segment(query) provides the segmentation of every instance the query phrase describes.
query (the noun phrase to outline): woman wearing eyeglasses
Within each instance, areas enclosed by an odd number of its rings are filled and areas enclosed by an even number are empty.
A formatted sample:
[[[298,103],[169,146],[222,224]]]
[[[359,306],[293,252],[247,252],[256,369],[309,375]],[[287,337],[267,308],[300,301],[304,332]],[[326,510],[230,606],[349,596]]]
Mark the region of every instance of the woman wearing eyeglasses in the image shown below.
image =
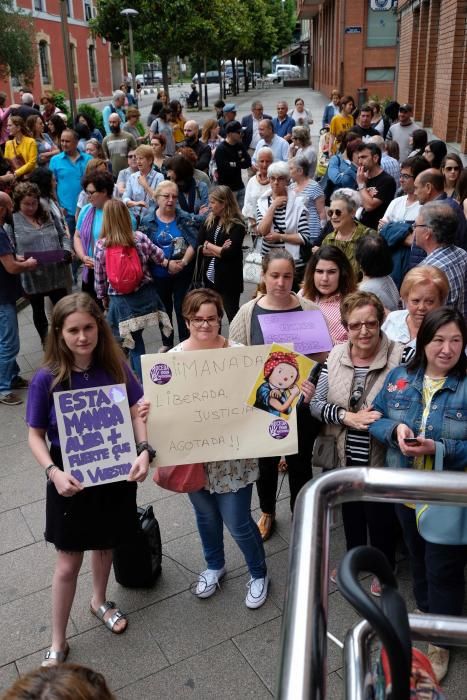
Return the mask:
[[[448,197],[451,197],[458,200],[457,184],[461,173],[463,169],[463,164],[459,156],[454,153],[448,153],[443,159],[441,163],[441,171],[444,177],[444,190]]]
[[[385,448],[369,436],[368,427],[382,415],[372,409],[373,399],[381,388],[388,372],[400,364],[403,348],[401,344],[389,340],[381,329],[385,313],[383,305],[374,294],[367,292],[355,292],[345,297],[341,304],[342,323],[348,332],[348,341],[333,347],[321,372],[314,397],[310,404],[311,415],[323,423],[321,434],[335,438],[338,463],[328,467],[384,466]],[[367,544],[368,534],[371,545],[381,550],[387,557],[393,569],[395,564],[394,508],[392,504],[355,502],[341,505],[347,549]],[[372,595],[380,595],[380,584],[375,578],[371,583]],[[335,568],[331,572],[331,580],[335,582]]]
[[[352,267],[357,280],[361,277],[361,273],[360,267],[355,257],[356,245],[358,240],[369,233],[375,233],[374,231],[356,220],[355,217],[357,209],[361,206],[361,199],[359,193],[348,188],[343,188],[335,191],[331,196],[331,202],[328,212],[333,231],[324,238],[322,245],[334,245],[341,249],[347,257]]]

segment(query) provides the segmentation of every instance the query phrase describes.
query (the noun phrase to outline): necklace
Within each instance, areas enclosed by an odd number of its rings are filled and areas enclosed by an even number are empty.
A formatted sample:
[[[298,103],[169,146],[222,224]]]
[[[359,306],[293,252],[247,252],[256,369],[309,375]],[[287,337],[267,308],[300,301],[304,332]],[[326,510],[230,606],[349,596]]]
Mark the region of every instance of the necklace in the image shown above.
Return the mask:
[[[92,362],[91,364],[84,368],[79,366],[75,364],[73,364],[73,368],[77,370],[81,373],[85,381],[89,381],[89,371],[91,367]]]

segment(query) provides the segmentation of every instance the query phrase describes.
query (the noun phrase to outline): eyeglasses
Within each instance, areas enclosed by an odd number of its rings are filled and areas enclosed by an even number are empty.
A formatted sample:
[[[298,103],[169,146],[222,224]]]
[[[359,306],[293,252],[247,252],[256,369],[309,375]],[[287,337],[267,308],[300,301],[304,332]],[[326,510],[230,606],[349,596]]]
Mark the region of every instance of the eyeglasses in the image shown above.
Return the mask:
[[[327,213],[329,218],[330,218],[334,215],[339,216],[341,216],[342,212],[342,210],[338,209],[328,209],[328,211]]]
[[[288,179],[284,176],[272,176],[269,178],[270,182],[274,182],[285,181]]]
[[[405,180],[414,179],[414,176],[407,174],[401,174],[400,176],[400,180]]]
[[[219,318],[217,317],[199,318],[195,317],[195,318],[190,319],[190,323],[196,328],[200,328],[204,325],[202,324],[206,324],[209,326],[214,326],[219,324]]]
[[[134,154],[128,154],[127,158],[128,157],[130,159],[135,159],[138,157]]]
[[[446,166],[445,165],[444,170],[448,172],[454,171],[458,171],[460,170],[459,166]]]
[[[428,225],[422,224],[414,224],[412,227],[412,229],[415,229],[419,227],[430,228],[430,227],[426,226]]]
[[[379,328],[379,321],[375,320],[364,322],[358,322],[348,323],[347,326],[348,330],[353,332],[357,332],[361,331],[361,330],[364,325],[366,329],[371,331]]]
[[[86,189],[85,191],[88,196],[91,196],[97,192],[97,190],[90,190]]]

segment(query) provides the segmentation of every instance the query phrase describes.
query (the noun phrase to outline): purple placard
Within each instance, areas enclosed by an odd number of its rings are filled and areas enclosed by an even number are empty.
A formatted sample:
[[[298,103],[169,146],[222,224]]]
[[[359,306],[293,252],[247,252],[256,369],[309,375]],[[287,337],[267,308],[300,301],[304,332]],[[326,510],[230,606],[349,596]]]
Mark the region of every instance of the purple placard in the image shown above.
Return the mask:
[[[332,342],[326,322],[321,311],[316,310],[302,311],[259,315],[259,320],[265,344],[275,343],[294,343],[294,351],[307,355],[322,352],[327,352],[332,349]]]
[[[62,248],[57,250],[35,251],[28,251],[23,253],[23,257],[26,259],[31,258],[35,258],[40,265],[45,265],[55,263],[60,263],[65,261],[65,252]]]

